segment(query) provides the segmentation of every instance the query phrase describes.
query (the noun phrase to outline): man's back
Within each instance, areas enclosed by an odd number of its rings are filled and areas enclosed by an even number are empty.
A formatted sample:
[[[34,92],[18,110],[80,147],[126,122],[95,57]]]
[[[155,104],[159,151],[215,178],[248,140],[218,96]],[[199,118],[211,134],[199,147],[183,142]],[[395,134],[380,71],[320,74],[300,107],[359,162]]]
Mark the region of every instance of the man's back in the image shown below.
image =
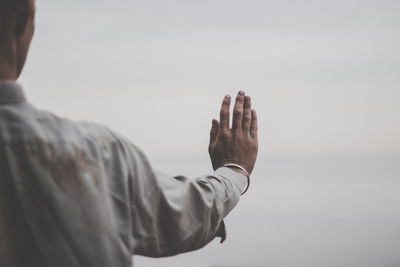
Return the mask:
[[[119,223],[124,222],[129,223],[130,217],[128,194],[128,181],[126,177],[126,166],[122,165],[124,160],[115,137],[104,127],[93,123],[75,122],[58,117],[48,112],[37,109],[19,96],[20,89],[15,85],[4,87],[0,91],[0,100],[4,99],[0,105],[0,180],[1,186],[0,199],[0,230],[2,253],[8,254],[12,261],[28,260],[30,254],[38,262],[41,254],[49,262],[55,263],[61,261],[67,266],[122,266],[120,260],[125,261],[131,255],[132,245],[129,238],[129,228],[120,227]],[[27,253],[27,251],[40,251],[41,253]],[[14,243],[15,248],[6,249]],[[67,263],[66,259],[74,262]],[[23,238],[24,242],[17,241]]]
[[[226,167],[220,168],[211,175],[190,179],[183,176],[169,177],[152,169],[143,153],[124,137],[99,124],[84,122],[75,122],[36,108],[26,101],[22,87],[15,83],[0,82],[0,234],[0,266],[47,266],[51,267],[106,266],[121,267],[132,266],[132,254],[158,257],[173,255],[203,247],[216,236],[225,237],[225,230],[222,220],[236,204],[246,184],[246,177]]]

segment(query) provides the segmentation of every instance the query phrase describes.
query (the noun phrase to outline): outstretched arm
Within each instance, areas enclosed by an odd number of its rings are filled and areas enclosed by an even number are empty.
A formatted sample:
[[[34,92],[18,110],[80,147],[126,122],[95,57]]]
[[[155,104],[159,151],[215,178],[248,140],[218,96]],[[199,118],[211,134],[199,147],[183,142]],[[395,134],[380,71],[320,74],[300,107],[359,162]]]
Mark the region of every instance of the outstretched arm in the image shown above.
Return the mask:
[[[214,120],[211,132],[209,149],[212,162],[215,173],[194,179],[190,179],[183,176],[169,177],[152,169],[144,154],[126,139],[121,139],[129,165],[129,186],[131,198],[132,231],[134,254],[156,257],[168,256],[201,248],[220,234],[223,219],[233,208],[237,203],[247,183],[247,179],[239,169],[223,167],[227,162],[242,165],[250,174],[254,166],[257,152],[257,122],[255,112],[251,110],[250,98],[241,93],[237,97],[233,115],[234,120],[231,130],[229,126],[229,113],[230,97],[224,98],[220,114],[220,122]]]

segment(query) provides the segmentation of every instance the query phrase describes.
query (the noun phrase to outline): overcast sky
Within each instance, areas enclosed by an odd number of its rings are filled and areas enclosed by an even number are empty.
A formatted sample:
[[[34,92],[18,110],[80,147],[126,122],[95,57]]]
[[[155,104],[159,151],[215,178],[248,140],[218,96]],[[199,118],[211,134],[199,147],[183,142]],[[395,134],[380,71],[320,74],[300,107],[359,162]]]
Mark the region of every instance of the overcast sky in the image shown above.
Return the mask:
[[[181,155],[195,155],[207,153],[208,136],[211,119],[217,116],[222,97],[227,93],[234,94],[241,88],[251,95],[260,119],[260,153],[266,155],[335,155],[400,154],[400,1],[382,1],[360,0],[332,1],[202,0],[80,1],[75,0],[63,1],[37,0],[37,28],[29,59],[21,80],[31,101],[38,106],[69,118],[81,120],[93,120],[107,125],[128,137],[151,156]]]

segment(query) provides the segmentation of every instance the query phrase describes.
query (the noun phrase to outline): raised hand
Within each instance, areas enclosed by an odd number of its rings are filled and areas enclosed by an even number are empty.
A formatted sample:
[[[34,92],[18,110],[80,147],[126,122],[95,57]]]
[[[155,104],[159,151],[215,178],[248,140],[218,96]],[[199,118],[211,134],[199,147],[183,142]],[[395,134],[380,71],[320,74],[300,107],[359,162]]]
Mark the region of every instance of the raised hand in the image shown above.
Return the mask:
[[[258,151],[258,127],[257,116],[255,110],[251,109],[251,100],[250,96],[246,96],[244,92],[240,91],[237,95],[233,112],[232,127],[229,126],[230,116],[230,109],[231,97],[226,95],[222,103],[220,114],[220,121],[213,119],[210,134],[209,153],[214,170],[228,163],[232,163],[237,164],[245,168],[250,175],[254,167]],[[241,170],[235,168],[236,171],[241,172]]]

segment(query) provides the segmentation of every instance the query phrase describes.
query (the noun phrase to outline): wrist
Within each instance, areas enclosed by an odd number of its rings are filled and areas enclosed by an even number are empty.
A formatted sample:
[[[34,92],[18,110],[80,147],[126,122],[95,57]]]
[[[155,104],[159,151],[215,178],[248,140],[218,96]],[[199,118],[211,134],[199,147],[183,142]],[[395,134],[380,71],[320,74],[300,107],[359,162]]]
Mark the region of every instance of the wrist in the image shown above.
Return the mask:
[[[236,172],[240,173],[246,177],[247,179],[247,184],[244,190],[241,194],[242,195],[247,192],[248,189],[250,185],[250,176],[248,172],[245,168],[240,165],[233,163],[226,163],[228,164],[224,164],[223,167],[227,167]]]
[[[243,170],[236,167],[230,166],[224,166],[227,167],[232,170],[247,177],[247,175]]]

